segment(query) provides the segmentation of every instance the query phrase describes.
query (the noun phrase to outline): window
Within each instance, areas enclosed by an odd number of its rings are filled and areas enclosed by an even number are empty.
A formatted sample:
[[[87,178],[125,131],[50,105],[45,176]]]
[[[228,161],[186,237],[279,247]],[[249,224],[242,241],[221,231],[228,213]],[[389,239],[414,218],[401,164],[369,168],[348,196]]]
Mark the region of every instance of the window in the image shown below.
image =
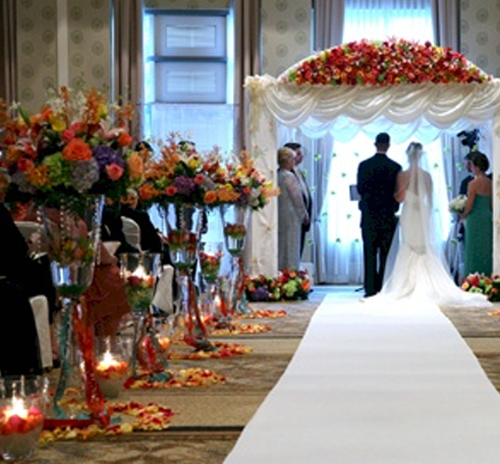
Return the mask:
[[[228,153],[234,145],[234,114],[232,89],[233,75],[233,40],[232,15],[230,10],[168,10],[156,9],[145,9],[144,24],[145,92],[146,103],[144,119],[146,137],[154,139],[165,139],[171,132],[177,132],[183,137],[194,141],[199,151],[211,150],[215,144]]]

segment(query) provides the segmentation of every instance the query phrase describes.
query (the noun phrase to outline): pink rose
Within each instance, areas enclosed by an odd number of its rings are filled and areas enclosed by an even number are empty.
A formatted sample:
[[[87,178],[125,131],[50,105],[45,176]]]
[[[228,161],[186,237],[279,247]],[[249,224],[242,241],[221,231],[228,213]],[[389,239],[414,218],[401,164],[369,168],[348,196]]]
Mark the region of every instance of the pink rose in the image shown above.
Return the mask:
[[[120,179],[123,174],[124,170],[123,168],[119,166],[115,163],[111,163],[113,164],[108,165],[105,167],[107,175],[112,181],[116,181]]]

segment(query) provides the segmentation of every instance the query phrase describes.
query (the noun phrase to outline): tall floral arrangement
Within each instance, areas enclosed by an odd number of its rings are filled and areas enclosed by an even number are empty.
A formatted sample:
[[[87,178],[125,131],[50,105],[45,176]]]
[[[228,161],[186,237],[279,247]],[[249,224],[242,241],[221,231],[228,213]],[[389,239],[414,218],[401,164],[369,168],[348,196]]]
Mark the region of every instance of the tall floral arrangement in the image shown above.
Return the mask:
[[[217,198],[220,204],[234,204],[238,206],[247,206],[253,210],[258,210],[264,207],[269,201],[271,197],[279,195],[279,189],[273,186],[273,182],[267,179],[262,172],[255,168],[255,161],[250,152],[246,150],[242,150],[241,152],[231,157],[217,172],[217,177],[213,178],[216,185]]]
[[[294,66],[283,75],[281,80],[298,84],[329,85],[355,85],[382,86],[400,84],[420,84],[428,82],[438,84],[484,82],[491,80],[491,77],[467,60],[465,56],[448,47],[440,47],[428,42],[423,43],[397,38],[390,38],[383,41],[360,40],[347,43],[319,52]]]
[[[203,155],[198,152],[194,144],[182,141],[179,134],[172,133],[160,150],[160,157],[151,156],[145,166],[145,172],[144,181],[139,189],[139,197],[142,204],[148,206],[155,203],[164,204],[168,203],[185,204],[196,206],[210,205],[214,201],[215,193],[215,186],[205,169],[205,160]]]
[[[145,165],[145,179],[139,189],[139,195],[141,203],[147,206],[156,203],[162,204],[167,203],[190,204],[199,206],[214,207],[227,204],[235,204],[250,207],[255,210],[262,208],[266,205],[271,197],[279,193],[260,171],[255,168],[253,159],[248,151],[244,151],[225,160],[217,146],[209,153],[200,153],[192,143],[183,143],[179,134],[172,133],[160,150],[159,158],[151,157]]]
[[[76,202],[84,196],[103,194],[115,201],[124,195],[127,188],[139,186],[142,181],[144,161],[141,154],[131,149],[132,139],[128,129],[132,114],[131,106],[127,104],[109,103],[104,94],[94,89],[76,91],[62,86],[59,90],[49,90],[45,103],[38,114],[30,114],[19,104],[11,105],[0,120],[4,131],[2,145],[7,149],[3,162],[12,177],[12,187],[31,198],[38,204],[57,205],[64,199]]]

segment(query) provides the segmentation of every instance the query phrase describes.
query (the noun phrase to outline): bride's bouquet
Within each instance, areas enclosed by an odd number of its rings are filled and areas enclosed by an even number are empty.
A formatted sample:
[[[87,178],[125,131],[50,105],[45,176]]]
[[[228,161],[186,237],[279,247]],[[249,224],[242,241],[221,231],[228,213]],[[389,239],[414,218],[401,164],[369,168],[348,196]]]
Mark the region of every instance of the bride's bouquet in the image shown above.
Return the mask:
[[[452,199],[449,204],[449,210],[451,213],[460,214],[464,211],[467,200],[467,196],[462,194],[459,194],[459,195]]]

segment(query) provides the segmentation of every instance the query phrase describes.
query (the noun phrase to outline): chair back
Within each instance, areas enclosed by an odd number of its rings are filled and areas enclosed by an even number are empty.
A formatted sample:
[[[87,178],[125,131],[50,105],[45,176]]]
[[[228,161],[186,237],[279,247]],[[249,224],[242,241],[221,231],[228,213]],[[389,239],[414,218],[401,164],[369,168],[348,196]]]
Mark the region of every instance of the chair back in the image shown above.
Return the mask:
[[[138,224],[133,220],[127,217],[122,216],[121,218],[123,226],[123,232],[128,243],[134,246],[138,249],[141,249],[140,245],[141,241],[140,228]]]

